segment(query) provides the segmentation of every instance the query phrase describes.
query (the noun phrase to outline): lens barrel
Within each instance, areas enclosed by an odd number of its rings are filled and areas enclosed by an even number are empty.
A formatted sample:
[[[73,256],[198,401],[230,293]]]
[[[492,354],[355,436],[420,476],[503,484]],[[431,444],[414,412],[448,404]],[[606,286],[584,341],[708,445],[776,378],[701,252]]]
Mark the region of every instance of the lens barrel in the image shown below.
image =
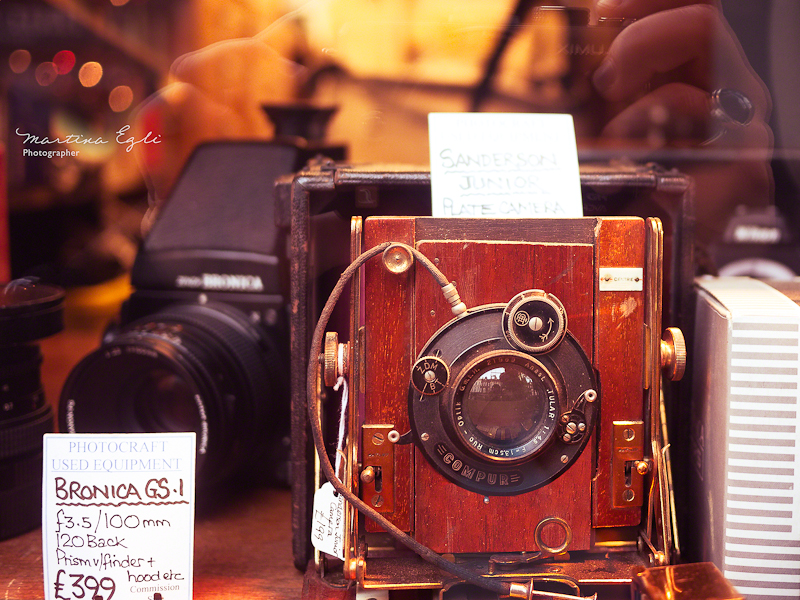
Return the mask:
[[[31,342],[57,333],[63,326],[63,289],[40,283],[34,279],[20,279],[0,286],[0,540],[12,537],[33,529],[41,523],[43,434],[53,432],[53,411],[45,398],[40,375],[42,357],[39,347]]]
[[[531,357],[518,352],[505,350],[485,353],[464,368],[457,378],[457,384],[452,403],[452,420],[452,426],[466,449],[483,459],[499,462],[518,462],[534,456],[549,443],[555,430],[557,403],[560,388],[553,377],[543,365]]]
[[[62,392],[59,414],[61,430],[76,433],[114,433],[195,431],[197,435],[197,465],[198,487],[207,488],[226,480],[244,467],[268,459],[269,450],[278,432],[280,405],[286,397],[285,371],[281,370],[276,341],[260,325],[251,323],[241,311],[226,304],[177,304],[124,327],[111,340],[89,355],[71,372]]]
[[[508,304],[490,304],[472,308],[466,315],[452,320],[433,335],[423,347],[409,377],[408,405],[411,429],[418,449],[433,468],[460,487],[487,496],[511,496],[541,488],[567,471],[583,452],[597,420],[599,401],[598,386],[591,363],[578,342],[568,331],[560,331],[566,323],[566,317],[557,321],[554,310],[560,307],[559,301],[536,290],[527,290],[515,296]],[[508,326],[527,327],[533,316],[541,320],[536,325],[540,342],[550,338],[559,340],[555,346],[533,344],[522,335],[508,336]],[[413,379],[418,371],[438,383],[432,387],[426,387]],[[575,426],[576,433],[568,435],[562,428]],[[527,320],[515,319],[523,310],[528,314]]]

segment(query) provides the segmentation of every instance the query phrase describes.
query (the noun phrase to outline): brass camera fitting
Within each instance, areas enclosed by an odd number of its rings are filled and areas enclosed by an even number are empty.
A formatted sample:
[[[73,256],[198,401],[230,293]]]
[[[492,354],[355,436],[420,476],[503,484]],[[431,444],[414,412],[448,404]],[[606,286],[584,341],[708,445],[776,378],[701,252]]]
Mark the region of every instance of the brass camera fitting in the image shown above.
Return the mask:
[[[349,371],[348,356],[349,358],[349,343],[340,344],[338,341],[338,334],[335,332],[326,332],[322,357],[324,383],[328,387],[333,387],[337,382],[340,377],[348,375]]]
[[[539,592],[534,589],[534,583],[532,579],[528,584],[512,583],[510,585],[509,596],[512,598],[519,598],[527,600],[532,600],[535,598],[544,598],[556,600],[597,600],[597,593],[587,597],[547,592]]]
[[[637,545],[640,554],[646,555],[650,568],[669,565],[670,562],[667,554],[660,550],[656,550],[647,538],[640,535]]]
[[[669,564],[666,555],[661,551],[656,551],[650,558],[653,567],[665,566]]]
[[[344,565],[344,577],[348,580],[363,580],[365,575],[366,565],[365,559],[362,557],[358,557],[354,558],[350,558]]]
[[[364,483],[372,483],[375,479],[376,475],[375,470],[372,466],[367,466],[361,471],[360,476],[360,480]]]
[[[511,583],[510,586],[509,596],[513,598],[521,598],[525,599],[530,598],[530,591],[532,591],[532,581],[530,585]]]
[[[661,366],[666,372],[668,378],[672,381],[679,381],[683,376],[685,372],[687,359],[687,352],[685,338],[681,330],[675,327],[670,327],[664,331],[660,345],[660,358]]]
[[[414,250],[410,247],[404,244],[398,243],[392,243],[383,251],[382,258],[385,268],[392,273],[397,274],[401,274],[406,272],[410,269],[414,262]],[[467,307],[461,300],[454,283],[451,282],[441,287],[444,297],[451,305],[452,313],[457,317],[464,316],[467,312]],[[427,262],[423,256],[422,261],[424,265]],[[431,264],[428,269],[434,268]]]
[[[457,317],[465,315],[467,311],[467,307],[461,300],[454,283],[452,282],[441,288],[445,298],[452,306],[452,313]]]
[[[406,246],[399,244],[392,244],[384,250],[382,257],[383,262],[386,269],[395,274],[402,274],[409,270],[413,264],[414,260],[413,254]]]

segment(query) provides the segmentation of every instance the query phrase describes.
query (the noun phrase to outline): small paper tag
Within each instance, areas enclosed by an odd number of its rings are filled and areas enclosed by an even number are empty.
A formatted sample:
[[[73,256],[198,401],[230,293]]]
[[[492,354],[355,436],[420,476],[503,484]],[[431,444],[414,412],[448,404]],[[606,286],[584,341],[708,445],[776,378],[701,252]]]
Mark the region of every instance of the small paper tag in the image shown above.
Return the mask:
[[[43,513],[42,530],[45,597],[49,600],[108,600],[112,599],[151,600],[159,593],[164,600],[188,600],[192,599],[195,460],[195,436],[194,432],[151,434],[48,434],[44,435]]]
[[[320,551],[344,560],[344,534],[345,530],[344,511],[345,498],[336,492],[332,484],[326,481],[316,492],[314,498],[311,540],[314,547]]]
[[[576,140],[572,116],[565,114],[447,113],[430,113],[429,118],[429,134],[432,201],[432,215],[436,217],[547,218],[583,217],[583,208]]]
[[[605,267],[599,269],[599,291],[642,291],[644,278],[642,268]]]

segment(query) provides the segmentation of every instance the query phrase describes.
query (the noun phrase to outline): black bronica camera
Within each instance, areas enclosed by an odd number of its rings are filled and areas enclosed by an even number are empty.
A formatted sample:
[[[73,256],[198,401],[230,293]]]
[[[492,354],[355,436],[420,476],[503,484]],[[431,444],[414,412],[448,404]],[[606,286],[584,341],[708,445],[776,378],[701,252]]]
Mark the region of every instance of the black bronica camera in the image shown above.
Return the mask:
[[[63,389],[59,409],[60,431],[74,433],[195,431],[197,435],[197,464],[198,488],[207,490],[240,474],[267,484],[287,482],[289,432],[288,369],[288,270],[285,235],[274,224],[274,179],[295,169],[308,157],[296,145],[265,142],[217,142],[202,145],[195,151],[137,255],[130,279],[135,290],[124,304],[118,324],[108,330],[99,349],[84,358],[71,373]]]

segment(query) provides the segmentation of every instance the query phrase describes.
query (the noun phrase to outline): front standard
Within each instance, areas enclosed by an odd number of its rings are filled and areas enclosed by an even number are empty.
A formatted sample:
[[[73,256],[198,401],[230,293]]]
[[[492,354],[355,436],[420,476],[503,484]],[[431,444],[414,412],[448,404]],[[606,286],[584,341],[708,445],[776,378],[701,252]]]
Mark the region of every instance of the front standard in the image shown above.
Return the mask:
[[[605,587],[627,582],[643,567],[669,563],[675,556],[668,495],[669,479],[661,424],[660,381],[663,366],[679,379],[686,357],[679,330],[668,330],[661,340],[663,235],[659,220],[632,217],[530,220],[500,220],[379,217],[353,222],[353,259],[364,249],[382,249],[382,256],[365,262],[352,287],[350,343],[338,345],[329,333],[321,370],[328,385],[345,374],[351,385],[347,443],[342,447],[342,483],[369,508],[391,524],[366,518],[347,506],[344,573],[365,589],[447,589],[453,581],[426,566],[406,549],[422,546],[488,579],[529,582],[544,577],[577,596],[581,585]],[[386,533],[396,528],[414,542],[405,544]]]

